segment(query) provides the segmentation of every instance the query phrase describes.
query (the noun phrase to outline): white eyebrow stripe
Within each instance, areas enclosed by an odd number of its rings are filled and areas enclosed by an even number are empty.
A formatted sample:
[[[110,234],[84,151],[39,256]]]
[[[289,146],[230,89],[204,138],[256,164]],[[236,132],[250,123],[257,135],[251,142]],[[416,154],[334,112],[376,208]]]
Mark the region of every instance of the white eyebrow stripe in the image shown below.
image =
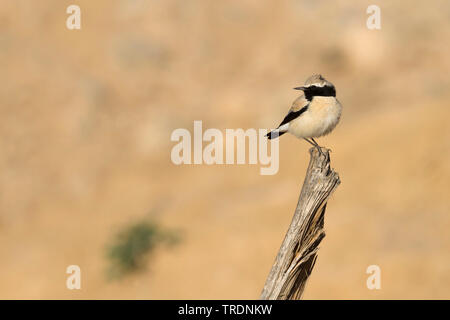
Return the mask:
[[[323,87],[327,84],[325,83],[314,83],[306,85],[302,86],[307,88],[313,86],[319,87]]]

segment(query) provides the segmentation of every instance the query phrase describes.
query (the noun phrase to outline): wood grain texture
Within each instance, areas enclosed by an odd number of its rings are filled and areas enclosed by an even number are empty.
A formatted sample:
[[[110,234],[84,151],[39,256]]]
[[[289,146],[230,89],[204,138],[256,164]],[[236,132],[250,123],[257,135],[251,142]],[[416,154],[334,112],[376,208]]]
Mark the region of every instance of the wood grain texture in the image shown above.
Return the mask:
[[[310,154],[310,160],[306,175],[293,218],[265,284],[260,298],[267,300],[296,300],[301,298],[308,278],[315,264],[320,243],[325,236],[324,227],[324,216],[328,199],[340,183],[339,175],[330,167],[330,150],[322,148],[322,154],[314,147],[309,150]]]

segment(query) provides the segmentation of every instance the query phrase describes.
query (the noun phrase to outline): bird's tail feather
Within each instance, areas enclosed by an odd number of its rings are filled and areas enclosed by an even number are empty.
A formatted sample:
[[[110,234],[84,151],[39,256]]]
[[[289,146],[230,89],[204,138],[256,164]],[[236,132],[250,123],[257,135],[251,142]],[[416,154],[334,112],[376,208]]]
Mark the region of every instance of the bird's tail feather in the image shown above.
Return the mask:
[[[270,139],[276,138],[282,135],[288,131],[283,131],[279,129],[276,129],[266,134],[266,136],[269,140]]]

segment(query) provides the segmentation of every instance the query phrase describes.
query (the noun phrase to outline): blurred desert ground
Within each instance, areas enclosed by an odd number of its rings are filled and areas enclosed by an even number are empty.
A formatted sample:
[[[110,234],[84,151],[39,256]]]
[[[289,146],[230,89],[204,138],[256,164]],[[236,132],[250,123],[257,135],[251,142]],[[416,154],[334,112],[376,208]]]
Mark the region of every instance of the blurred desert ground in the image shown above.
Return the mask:
[[[340,174],[342,183],[329,203],[325,221],[327,234],[305,293],[305,299],[450,298],[450,130],[449,126],[450,50],[450,1],[261,1],[103,0],[39,1],[9,0],[0,4],[0,173],[0,298],[96,298],[155,299],[174,298],[258,298],[263,285],[293,213],[309,158],[307,144],[287,135],[280,140],[280,170],[275,176],[260,176],[259,165],[209,166],[175,166],[170,160],[172,130],[179,128],[192,129],[194,120],[202,120],[205,128],[271,128],[280,121],[298,93],[290,88],[300,85],[310,74],[321,73],[337,86],[338,97],[345,107],[341,122],[332,135],[319,139],[321,144],[333,148],[332,165]],[[181,230],[182,240],[175,248],[159,248],[150,258],[147,271],[112,282],[105,279],[105,247],[122,227],[149,216],[166,228]],[[82,28],[79,32],[65,29],[66,9],[72,3],[82,7]],[[82,290],[66,289],[66,266],[77,263],[82,270]],[[366,9],[371,3],[381,6],[382,30],[366,29]],[[366,268],[375,263],[382,270],[381,291],[366,289]]]

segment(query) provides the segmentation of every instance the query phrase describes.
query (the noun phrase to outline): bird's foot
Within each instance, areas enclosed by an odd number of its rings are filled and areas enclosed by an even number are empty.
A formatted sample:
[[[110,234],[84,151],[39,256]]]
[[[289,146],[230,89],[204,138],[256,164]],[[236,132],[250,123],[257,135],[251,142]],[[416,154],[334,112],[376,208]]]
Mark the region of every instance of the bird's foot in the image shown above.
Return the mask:
[[[322,147],[318,145],[316,145],[316,149],[317,149],[320,155],[326,157],[325,153],[322,151]]]
[[[322,147],[313,139],[315,138],[311,138],[313,146],[317,149],[320,155],[326,157],[325,153],[322,151]],[[327,149],[325,148],[324,148],[325,150]]]

